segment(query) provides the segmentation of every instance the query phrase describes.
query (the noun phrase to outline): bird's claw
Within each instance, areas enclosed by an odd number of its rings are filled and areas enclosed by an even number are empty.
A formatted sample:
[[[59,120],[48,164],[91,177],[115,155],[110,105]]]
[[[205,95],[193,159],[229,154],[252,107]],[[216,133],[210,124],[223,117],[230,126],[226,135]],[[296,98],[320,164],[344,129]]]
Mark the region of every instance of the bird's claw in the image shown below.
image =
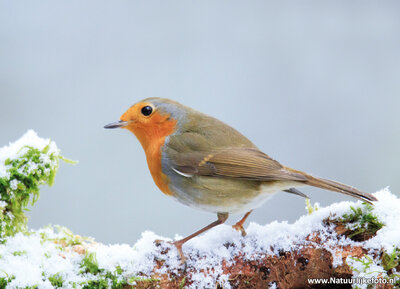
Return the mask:
[[[181,261],[181,265],[183,265],[184,269],[185,272],[187,268],[187,266],[186,257],[184,256],[182,248],[183,243],[179,241],[174,241],[176,242],[170,242],[171,244],[175,246],[178,251]]]
[[[165,242],[171,245],[174,245],[178,251],[181,262],[181,264],[183,267],[183,271],[186,272],[187,266],[186,259],[183,253],[182,247],[183,243],[179,241],[167,241],[159,239],[154,240],[154,242],[155,246],[157,247],[161,246],[162,243]]]
[[[234,224],[236,225],[232,225],[232,228],[236,230],[241,232],[242,237],[245,237],[247,234],[245,230],[241,224]]]

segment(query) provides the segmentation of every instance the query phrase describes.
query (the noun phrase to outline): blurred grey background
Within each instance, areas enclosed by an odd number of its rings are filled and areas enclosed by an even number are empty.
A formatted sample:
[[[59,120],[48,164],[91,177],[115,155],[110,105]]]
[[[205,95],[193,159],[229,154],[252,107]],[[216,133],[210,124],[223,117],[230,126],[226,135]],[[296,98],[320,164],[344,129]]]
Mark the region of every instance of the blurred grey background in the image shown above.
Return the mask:
[[[31,229],[52,223],[67,226],[77,234],[94,236],[98,241],[108,243],[135,242],[143,230],[151,230],[163,236],[186,235],[216,219],[214,215],[188,208],[161,193],[153,183],[140,143],[126,130],[104,130],[103,125],[117,120],[129,106],[143,98],[154,96],[171,98],[225,121],[249,137],[259,148],[285,165],[356,186],[370,193],[390,185],[393,192],[399,193],[400,114],[400,1],[93,1],[8,1],[0,0],[0,146],[15,140],[31,127],[42,137],[49,137],[56,141],[65,157],[80,160],[78,165],[61,164],[54,188],[43,188],[40,199],[29,214]],[[277,220],[295,221],[304,211],[305,201],[296,196],[281,193],[251,215],[250,220],[262,224]],[[302,190],[323,205],[350,198],[335,193],[307,188]],[[229,221],[233,223],[242,216],[232,216]]]

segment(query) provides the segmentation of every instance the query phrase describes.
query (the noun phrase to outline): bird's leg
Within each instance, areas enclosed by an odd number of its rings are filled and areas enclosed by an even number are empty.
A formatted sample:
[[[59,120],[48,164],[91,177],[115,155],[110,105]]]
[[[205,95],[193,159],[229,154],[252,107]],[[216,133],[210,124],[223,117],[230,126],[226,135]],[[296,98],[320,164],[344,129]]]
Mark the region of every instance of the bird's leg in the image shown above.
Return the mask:
[[[243,225],[246,220],[253,210],[250,210],[250,211],[246,213],[242,219],[238,221],[235,225],[232,226],[234,230],[240,231],[243,237],[247,234],[244,228],[243,229]]]
[[[173,242],[173,243],[176,247],[181,258],[182,263],[185,264],[186,259],[183,253],[182,249],[182,245],[186,242],[204,232],[218,225],[222,224],[226,221],[228,217],[228,213],[217,213],[218,219],[205,227],[186,237],[180,240]]]

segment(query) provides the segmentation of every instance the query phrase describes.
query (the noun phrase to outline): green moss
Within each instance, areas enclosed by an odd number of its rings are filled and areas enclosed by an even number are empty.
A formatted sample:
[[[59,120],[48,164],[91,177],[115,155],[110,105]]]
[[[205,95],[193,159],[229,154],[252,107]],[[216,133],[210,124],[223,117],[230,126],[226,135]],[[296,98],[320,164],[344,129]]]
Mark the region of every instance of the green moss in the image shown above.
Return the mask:
[[[108,288],[117,289],[121,289],[125,288],[128,284],[125,278],[121,277],[121,274],[114,274],[110,272],[106,272],[108,273],[102,273],[98,274],[98,279],[93,280],[89,280],[79,284],[79,287],[81,287],[85,289],[104,289]],[[75,286],[73,287],[76,287],[76,283]]]
[[[104,270],[99,268],[95,254],[96,253],[86,253],[85,257],[82,259],[80,267],[82,269],[81,272],[82,273],[90,273],[95,275],[99,273],[104,271]]]
[[[131,284],[137,282],[159,282],[160,280],[161,279],[150,278],[138,277],[137,276],[129,278],[129,283]]]
[[[16,278],[13,276],[9,277],[0,277],[0,289],[5,289],[8,283],[9,283],[14,279]]]
[[[392,252],[389,254],[385,252],[383,253],[382,258],[382,265],[385,270],[388,271],[393,269],[400,265],[400,249],[398,248],[394,248]]]
[[[106,289],[104,288],[122,289],[128,284],[126,278],[122,277],[123,270],[118,266],[115,272],[107,272],[103,269],[99,268],[98,263],[96,257],[94,253],[86,253],[85,257],[81,260],[81,273],[90,273],[97,276],[97,279],[93,280],[89,280],[85,282],[80,284],[82,288],[89,289]]]
[[[182,280],[179,286],[179,289],[183,289],[186,283],[186,277],[187,279],[186,275]]]
[[[116,274],[121,275],[123,272],[122,268],[120,266],[116,266]]]
[[[391,253],[384,252],[382,256],[381,263],[382,267],[387,271],[388,279],[396,280],[393,285],[394,287],[392,288],[400,288],[400,274],[398,273],[400,265],[400,249],[395,247]]]
[[[25,251],[16,251],[12,253],[14,256],[21,256],[26,254],[28,253],[24,250]]]
[[[50,141],[47,146],[41,150],[30,146],[26,146],[21,149],[21,155],[13,159],[7,158],[4,163],[8,176],[0,179],[0,199],[2,202],[2,207],[0,207],[0,238],[11,236],[18,232],[26,231],[27,218],[25,212],[29,204],[33,205],[39,199],[39,186],[45,184],[50,186],[54,183],[54,179],[59,166],[59,160],[63,159],[58,152],[50,152]]]
[[[106,279],[102,279],[100,280],[91,280],[86,283],[87,284],[81,284],[84,286],[81,288],[86,289],[105,289],[109,288],[109,285],[107,280]]]
[[[121,289],[128,284],[125,278],[117,278],[123,273],[116,275],[113,274],[109,272],[105,275],[105,279],[107,279],[111,281],[111,285],[113,289]]]
[[[373,258],[371,256],[365,255],[362,258],[348,257],[347,263],[352,270],[359,275],[368,277],[369,276],[379,275],[381,279],[382,278],[386,279],[388,284],[393,284],[394,288],[400,288],[400,274],[396,272],[399,268],[400,262],[400,249],[395,247],[390,254],[385,252],[383,253],[381,258],[377,257]],[[367,288],[376,288],[371,285],[368,285]],[[377,270],[372,270],[372,268],[381,268]]]
[[[48,279],[55,289],[56,288],[61,288],[63,285],[64,281],[62,277],[58,274],[56,274],[54,275],[49,277]]]
[[[311,203],[310,199],[306,198],[305,200],[306,204],[306,210],[308,214],[309,215],[316,211],[318,211],[319,207],[319,204],[317,203],[316,202],[313,206]]]
[[[362,268],[362,270],[356,268],[356,267],[349,264],[349,267],[354,271],[358,273],[366,273],[371,274],[375,272],[369,272],[369,270],[374,263],[374,261],[370,256],[366,255],[365,254],[362,258],[350,257],[349,258],[355,262],[360,263]]]
[[[361,207],[356,208],[352,206],[350,208],[352,212],[345,214],[341,217],[336,220],[343,223],[348,230],[346,234],[350,239],[358,241],[361,240],[365,240],[375,235],[377,231],[383,227],[384,225],[373,212],[374,207],[368,203],[363,203]]]
[[[60,274],[56,274],[47,278],[54,288],[61,288],[67,284],[69,285],[68,287],[76,288],[93,289],[122,289],[127,288],[128,284],[126,278],[122,276],[123,271],[120,267],[114,272],[107,272],[103,269],[99,269],[94,258],[92,254],[88,254],[86,258],[84,266],[88,271],[86,272],[80,272],[83,273],[94,274],[94,279],[78,283],[73,282],[69,282],[63,279]],[[93,270],[91,272],[88,270]]]

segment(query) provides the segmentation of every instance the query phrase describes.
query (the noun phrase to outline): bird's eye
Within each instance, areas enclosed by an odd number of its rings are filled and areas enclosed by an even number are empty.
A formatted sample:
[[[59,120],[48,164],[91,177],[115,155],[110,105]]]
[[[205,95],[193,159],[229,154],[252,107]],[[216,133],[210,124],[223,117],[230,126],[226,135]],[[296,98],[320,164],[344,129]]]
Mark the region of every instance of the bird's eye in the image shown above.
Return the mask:
[[[151,106],[145,106],[141,109],[141,113],[145,116],[148,116],[152,113],[153,109]]]

